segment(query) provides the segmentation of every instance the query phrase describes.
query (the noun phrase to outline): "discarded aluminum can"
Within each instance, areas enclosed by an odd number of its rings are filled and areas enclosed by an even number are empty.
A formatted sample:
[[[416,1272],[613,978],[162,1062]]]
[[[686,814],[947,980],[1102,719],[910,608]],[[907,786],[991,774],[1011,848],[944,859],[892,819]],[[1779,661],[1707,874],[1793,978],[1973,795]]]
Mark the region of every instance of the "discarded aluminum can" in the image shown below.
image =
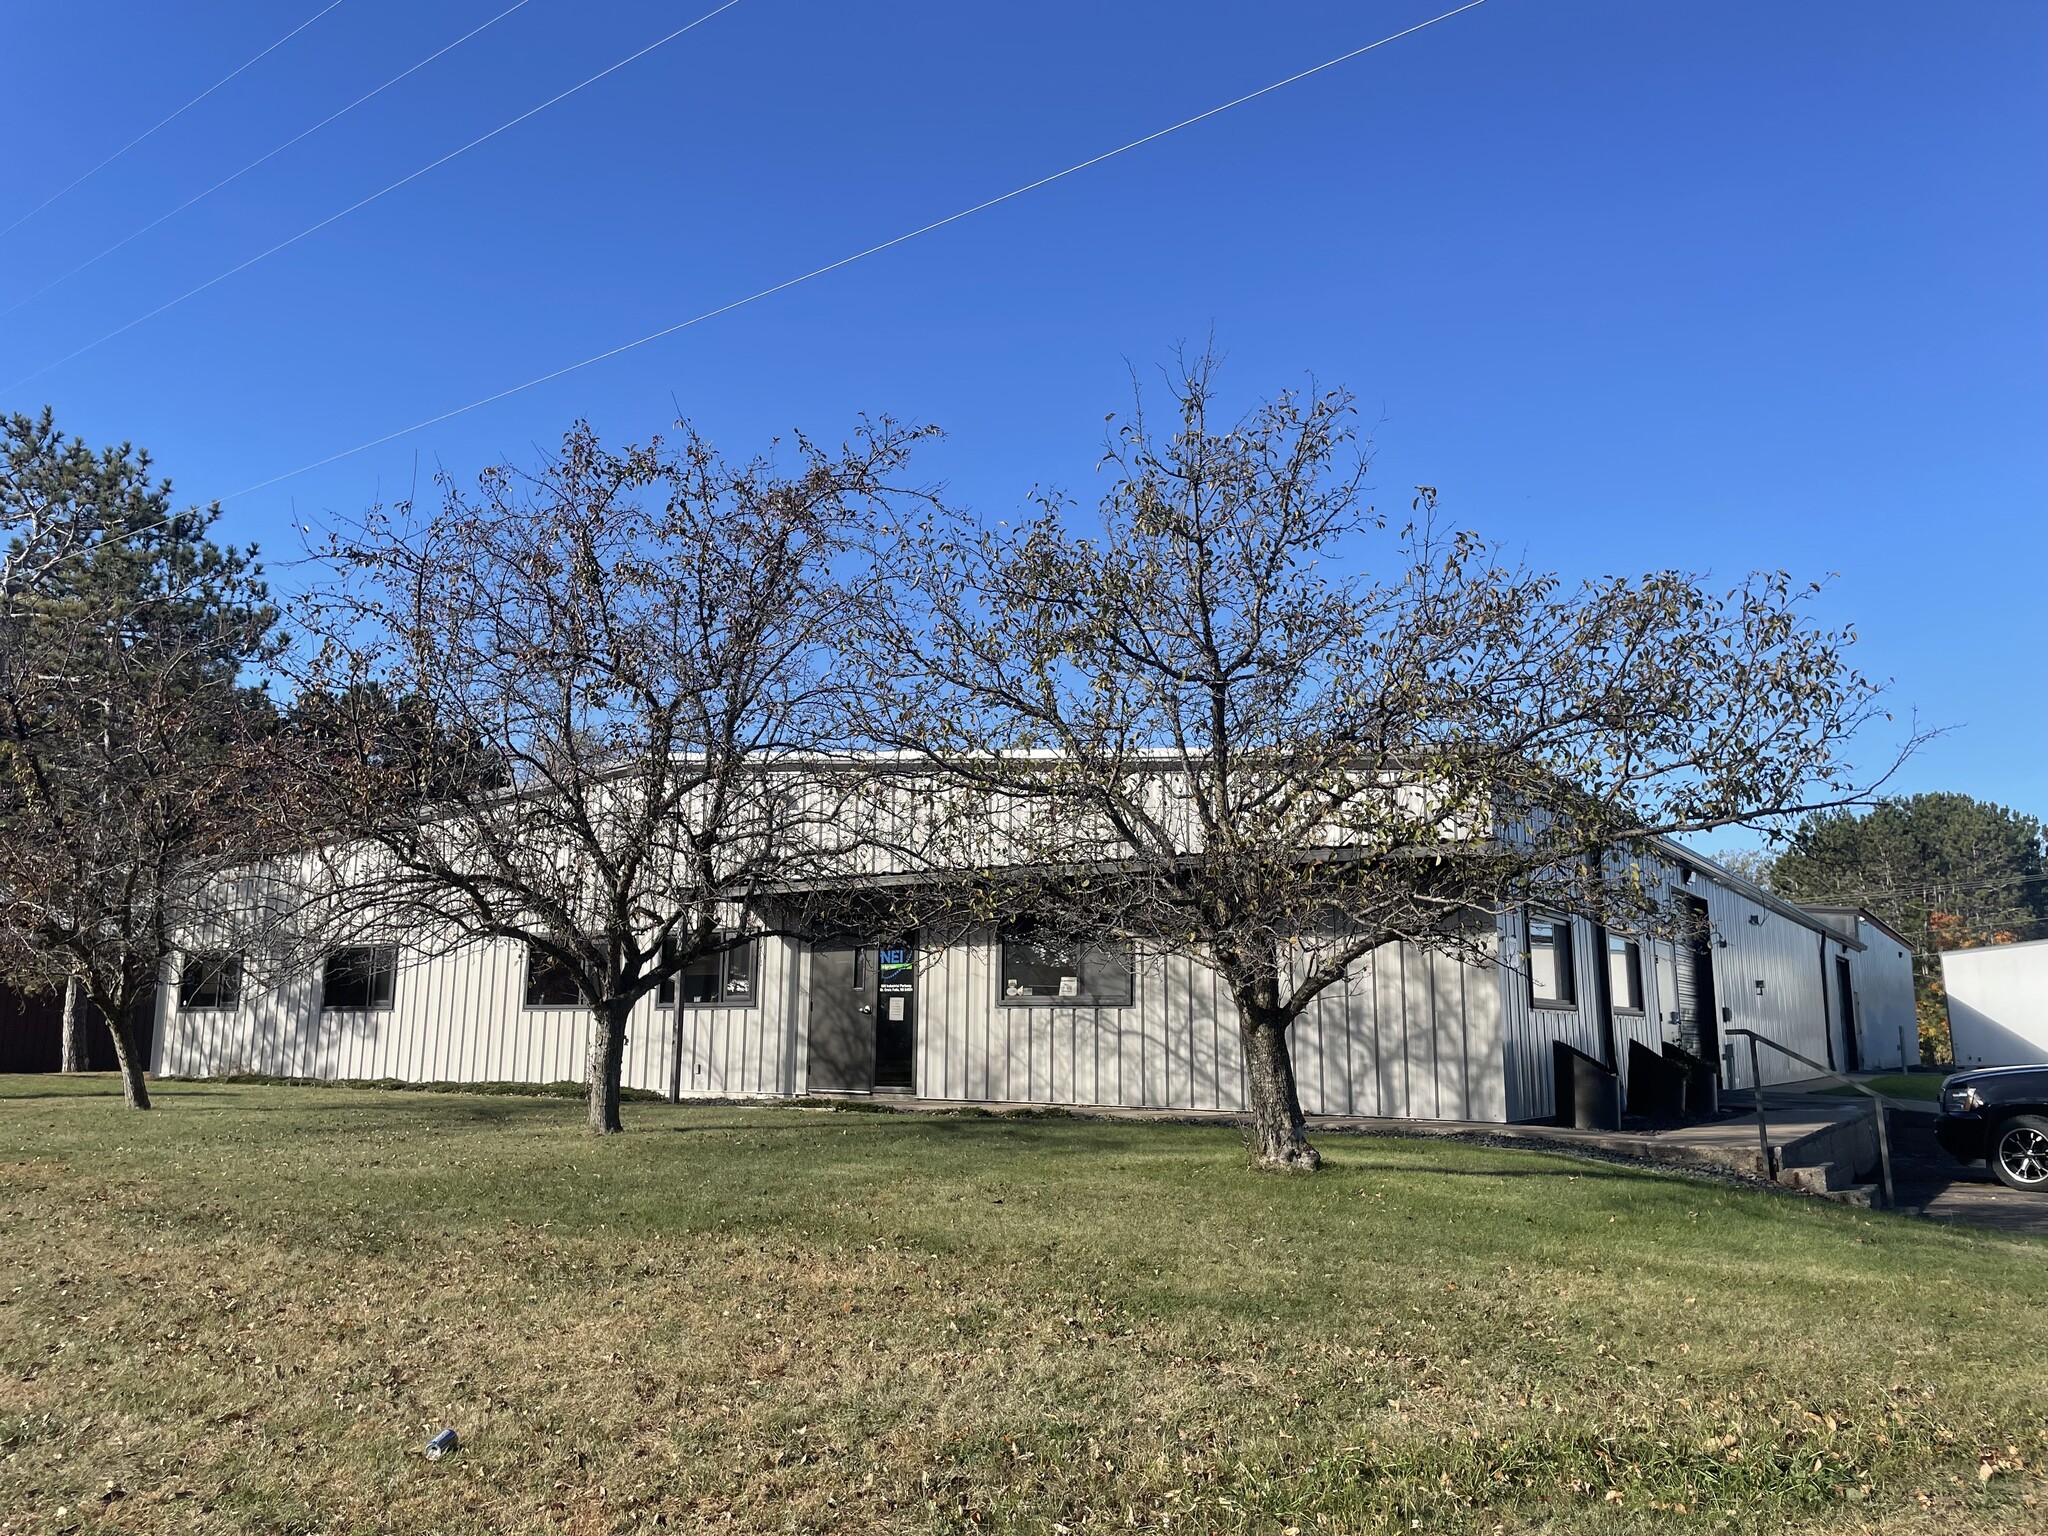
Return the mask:
[[[437,1460],[458,1449],[458,1438],[455,1430],[451,1428],[442,1431],[426,1444],[424,1454],[428,1460]]]

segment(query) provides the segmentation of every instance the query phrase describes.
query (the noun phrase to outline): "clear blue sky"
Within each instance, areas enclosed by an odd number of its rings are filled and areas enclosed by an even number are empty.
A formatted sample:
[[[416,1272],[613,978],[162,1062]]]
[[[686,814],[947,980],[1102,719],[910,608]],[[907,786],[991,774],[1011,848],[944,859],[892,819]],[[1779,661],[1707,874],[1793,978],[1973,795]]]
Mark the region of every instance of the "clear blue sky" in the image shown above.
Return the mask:
[[[1923,4],[1490,0],[1479,9],[990,212],[635,352],[227,504],[226,534],[289,557],[295,525],[402,491],[437,463],[461,475],[554,438],[577,415],[622,440],[686,414],[733,451],[795,426],[835,437],[863,410],[940,423],[950,435],[924,468],[996,516],[1044,481],[1089,494],[1104,415],[1179,342],[1216,332],[1244,398],[1315,375],[1354,388],[1374,429],[1381,501],[1402,508],[1415,482],[1440,486],[1450,516],[1571,575],[1681,565],[1732,578],[1755,566],[1838,574],[1826,610],[1861,626],[1865,666],[1896,681],[1895,703],[1954,731],[1915,762],[1901,786],[1958,788],[2048,814],[2048,710],[2040,703],[2048,524],[2048,7],[2035,0]],[[1450,3],[838,4],[745,0],[681,39],[257,266],[1,396],[0,410],[54,405],[69,432],[148,445],[190,499],[227,494],[839,258],[1432,15]],[[74,350],[612,63],[715,4],[529,2],[496,26],[245,178],[0,320],[0,386]],[[0,309],[501,10],[512,0],[350,0],[0,241]],[[4,225],[318,9],[323,0],[75,1],[11,8],[0,62]]]

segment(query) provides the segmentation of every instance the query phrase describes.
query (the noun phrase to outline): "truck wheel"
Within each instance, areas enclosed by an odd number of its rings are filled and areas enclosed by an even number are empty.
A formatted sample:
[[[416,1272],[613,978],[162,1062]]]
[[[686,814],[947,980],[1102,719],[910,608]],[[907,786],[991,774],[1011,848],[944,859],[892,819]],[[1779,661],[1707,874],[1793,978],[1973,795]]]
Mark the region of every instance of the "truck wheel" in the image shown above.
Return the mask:
[[[2030,1192],[2048,1190],[2048,1119],[2032,1115],[2020,1115],[2007,1120],[1999,1127],[1989,1160],[1993,1171],[2001,1182],[2014,1189]]]

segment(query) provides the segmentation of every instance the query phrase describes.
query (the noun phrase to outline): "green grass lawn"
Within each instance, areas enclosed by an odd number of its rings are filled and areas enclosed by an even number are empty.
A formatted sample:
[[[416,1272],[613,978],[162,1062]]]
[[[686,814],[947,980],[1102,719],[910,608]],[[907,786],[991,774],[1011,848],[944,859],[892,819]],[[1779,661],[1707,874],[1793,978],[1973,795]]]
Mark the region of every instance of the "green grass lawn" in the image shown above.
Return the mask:
[[[1934,1102],[1938,1100],[1940,1087],[1947,1074],[1938,1072],[1926,1072],[1877,1076],[1866,1080],[1866,1086],[1879,1093],[1894,1099]],[[1837,1086],[1823,1091],[1831,1094],[1843,1096],[1859,1096],[1855,1087]]]
[[[2042,1528],[2048,1438],[2048,1250],[2041,1245],[1610,1165],[1430,1140],[1324,1138],[1327,1172],[1293,1179],[1252,1173],[1232,1129],[1093,1121],[629,1104],[627,1136],[593,1141],[571,1101],[362,1090],[162,1084],[155,1113],[123,1113],[110,1079],[0,1078],[0,1532],[138,1532],[1109,1531],[2004,1531]],[[458,1429],[462,1450],[430,1464],[418,1449],[440,1427]]]

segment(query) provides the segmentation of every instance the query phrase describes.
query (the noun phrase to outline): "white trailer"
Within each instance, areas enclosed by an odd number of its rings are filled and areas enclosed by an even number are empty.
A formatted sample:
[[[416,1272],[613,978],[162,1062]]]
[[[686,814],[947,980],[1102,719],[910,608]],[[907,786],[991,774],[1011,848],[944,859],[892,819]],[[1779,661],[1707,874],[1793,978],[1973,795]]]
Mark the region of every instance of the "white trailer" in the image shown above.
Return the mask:
[[[2048,1064],[2048,940],[1945,951],[1941,959],[1955,1063],[1960,1067]]]

